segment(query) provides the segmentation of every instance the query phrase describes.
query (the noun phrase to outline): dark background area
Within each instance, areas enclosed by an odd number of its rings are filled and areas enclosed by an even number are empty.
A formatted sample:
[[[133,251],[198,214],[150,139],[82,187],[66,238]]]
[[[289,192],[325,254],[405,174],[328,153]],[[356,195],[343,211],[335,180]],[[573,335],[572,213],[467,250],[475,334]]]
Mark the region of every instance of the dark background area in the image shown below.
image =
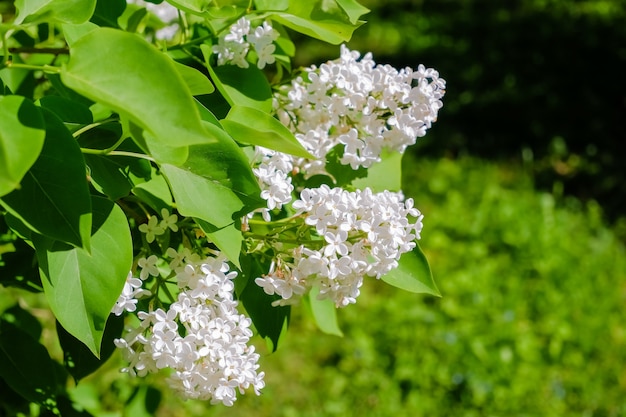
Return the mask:
[[[626,1],[532,0],[499,1],[491,0],[363,0],[363,4],[373,11],[364,17],[368,23],[356,31],[349,46],[364,53],[371,50],[377,63],[388,63],[398,67],[423,65],[436,68],[447,82],[447,91],[438,122],[413,150],[421,156],[454,157],[466,154],[506,162],[528,164],[533,171],[537,188],[599,201],[608,221],[614,224],[622,238],[626,237],[623,204],[626,193],[625,171],[626,137]],[[336,57],[338,50],[313,43],[299,49],[304,64]]]

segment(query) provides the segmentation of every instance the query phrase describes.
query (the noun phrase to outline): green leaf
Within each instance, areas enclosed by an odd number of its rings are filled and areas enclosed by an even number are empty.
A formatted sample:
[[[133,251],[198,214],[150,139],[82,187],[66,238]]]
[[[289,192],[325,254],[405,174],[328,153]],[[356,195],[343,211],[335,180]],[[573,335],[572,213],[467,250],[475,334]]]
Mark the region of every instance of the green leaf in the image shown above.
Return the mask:
[[[370,12],[371,11],[354,0],[335,0],[336,2],[343,10],[348,16],[350,22],[355,25],[360,23],[359,21],[362,16]]]
[[[201,47],[209,73],[218,90],[231,106],[238,105],[246,107],[251,107],[269,113],[272,109],[272,93],[270,84],[262,71],[256,67],[251,65],[247,68],[242,68],[232,65],[224,65],[213,68],[209,63],[209,59],[212,54],[211,48],[207,45],[203,44]]]
[[[92,22],[99,26],[105,26],[117,28],[118,27],[118,23],[117,19],[122,15],[126,7],[127,3],[125,0],[97,0],[95,10],[91,19]]]
[[[115,350],[114,339],[121,337],[124,327],[124,320],[123,316],[110,315],[105,328],[102,341],[102,349],[100,358],[96,357],[84,344],[69,333],[57,322],[56,328],[60,344],[63,350],[64,360],[64,365],[76,382],[94,372],[112,355]]]
[[[2,253],[2,263],[0,266],[0,285],[7,287],[10,286],[19,288],[33,292],[42,292],[42,286],[37,265],[35,253],[31,246],[28,245],[25,240],[18,239],[12,243],[16,251]],[[22,223],[17,220],[13,217],[17,223]],[[26,230],[30,233],[30,229]]]
[[[31,336],[33,340],[37,341],[40,339],[42,331],[42,326],[38,320],[26,310],[23,309],[17,304],[5,310],[0,316],[0,319],[8,322],[14,325]]]
[[[82,125],[93,123],[93,117],[89,108],[82,103],[70,99],[65,97],[49,95],[42,97],[39,101],[40,106],[46,108],[52,112],[64,122]]]
[[[207,222],[196,218],[195,220],[207,236],[224,254],[238,269],[241,269],[240,260],[239,260],[241,252],[243,240],[243,235],[236,223],[220,228],[218,228]]]
[[[367,176],[362,178],[357,178],[350,184],[358,189],[363,189],[367,187],[371,188],[373,192],[382,192],[386,190],[393,191],[401,191],[402,158],[402,154],[398,152],[383,151],[380,162],[376,163],[367,169]]]
[[[24,415],[26,416],[30,414],[30,402],[16,392],[0,377],[0,410],[6,414],[3,415],[12,416],[19,416]]]
[[[170,184],[178,209],[183,216],[196,217],[206,221],[218,228],[222,228],[231,224],[242,215],[263,205],[257,180],[252,173],[247,157],[227,133],[212,124],[205,123],[205,129],[212,131],[212,136],[219,138],[217,143],[190,147],[189,157],[185,163],[179,167],[163,163],[162,170]]]
[[[196,69],[174,61],[176,69],[193,96],[200,95],[210,94],[214,92],[215,88],[207,76],[206,76]]]
[[[147,131],[143,130],[137,125],[122,115],[121,120],[122,124],[135,142],[140,148],[144,152],[152,155],[157,163],[168,163],[178,165],[182,164],[188,158],[189,146],[180,146],[167,144],[154,140],[154,137]]]
[[[49,304],[57,319],[68,332],[85,344],[96,357],[100,357],[101,341],[110,312],[121,292],[132,264],[132,244],[130,232],[126,217],[122,210],[111,201],[100,197],[93,197],[94,222],[92,232],[92,249],[91,254],[80,248],[76,248],[35,235],[33,239],[37,252],[44,290]]]
[[[45,132],[44,120],[38,108],[31,101],[19,96],[0,96],[0,196],[7,194],[19,186],[20,181],[35,162],[44,144]]]
[[[94,102],[79,94],[69,88],[62,83],[61,79],[60,74],[47,74],[47,77],[55,91],[59,95],[82,104],[86,106],[91,108],[94,104]],[[98,120],[98,119],[94,117],[94,120]],[[94,113],[92,110],[92,114]]]
[[[342,337],[343,334],[339,327],[337,319],[337,310],[335,305],[331,299],[319,300],[317,297],[319,293],[319,288],[313,287],[309,293],[308,300],[313,317],[319,329],[325,333]]]
[[[418,244],[415,249],[411,252],[404,253],[399,260],[399,266],[380,278],[390,285],[415,293],[425,293],[440,297],[441,295],[433,279],[431,271],[427,259]]]
[[[132,176],[149,178],[151,169],[149,161],[143,159],[126,156],[112,155],[84,154],[85,161],[90,175],[92,185],[100,192],[106,195],[114,201],[129,194],[135,183],[131,178]],[[122,133],[120,125],[111,123],[91,130],[80,136],[79,143],[83,148],[98,149],[106,149],[115,144]],[[127,151],[137,152],[139,147],[131,140],[126,140],[116,149]]]
[[[42,21],[54,21],[62,23],[70,23],[79,24],[88,21],[95,11],[96,5],[96,0],[15,0],[15,6],[18,11],[14,24],[30,23]]]
[[[209,143],[215,141],[203,127],[198,110],[189,89],[177,70],[174,62],[139,36],[109,28],[99,28],[80,38],[71,48],[69,62],[62,68],[61,77],[63,83],[86,97],[104,104],[127,118],[134,124],[144,130],[143,138],[148,149],[158,161],[179,164],[185,161],[180,159],[181,155],[171,156],[170,151],[177,148],[183,148],[189,145]]]
[[[24,177],[19,188],[0,198],[0,204],[10,213],[19,219],[33,231],[51,238],[89,249],[89,242],[91,226],[91,203],[87,181],[84,160],[79,147],[69,131],[57,117],[46,109],[41,109],[46,127],[44,146],[36,162]]]
[[[182,10],[186,11],[193,14],[203,15],[208,7],[214,1],[210,0],[168,0],[167,2]]]
[[[95,155],[86,154],[84,157],[90,172],[91,182],[95,189],[115,201],[130,194],[131,190],[133,186],[126,172],[129,163],[133,162],[134,158],[117,156]]]
[[[255,0],[254,2],[257,10],[286,10],[289,6],[289,0]]]
[[[139,26],[144,24],[143,22],[146,17],[148,13],[147,9],[133,4],[128,4],[123,14],[118,18],[118,22],[122,29],[123,29],[130,33],[134,33],[138,31]]]
[[[148,178],[141,182],[133,175],[129,176],[135,185],[132,189],[132,193],[138,197],[157,212],[164,208],[169,210],[173,204],[172,195],[168,184],[165,178],[157,169],[153,167]]]
[[[222,127],[219,121],[215,115],[199,101],[196,98],[196,106],[200,112],[200,116],[202,120],[210,123],[217,127],[222,128]]]
[[[85,22],[81,24],[63,24],[62,27],[63,33],[66,41],[70,47],[79,39],[85,35],[98,28],[98,26],[91,22]]]
[[[153,417],[156,413],[162,400],[162,394],[160,390],[152,386],[146,384],[142,384],[137,386],[125,405],[124,410],[124,415],[136,417]]]
[[[236,140],[241,143],[255,145],[306,158],[315,159],[300,143],[288,129],[276,119],[265,112],[252,108],[235,105],[231,109],[226,118],[220,122],[225,130]]]
[[[22,94],[25,90],[29,89],[28,84],[32,84],[34,80],[33,71],[28,69],[20,68],[6,68],[0,69],[0,76],[6,89],[17,94],[30,97],[30,95]],[[12,58],[12,62],[22,64],[24,63],[19,54],[13,54]]]
[[[23,331],[15,325],[4,320],[0,320],[0,376],[7,384],[12,389],[20,395],[30,401],[39,404],[43,404],[50,400],[54,400],[59,388],[53,364],[45,347],[32,338],[28,333]]]
[[[324,0],[308,1],[290,0],[288,9],[284,12],[280,11],[271,13],[272,19],[292,29],[309,36],[334,44],[340,44],[350,40],[355,29],[364,23],[358,19],[368,10],[352,0]]]

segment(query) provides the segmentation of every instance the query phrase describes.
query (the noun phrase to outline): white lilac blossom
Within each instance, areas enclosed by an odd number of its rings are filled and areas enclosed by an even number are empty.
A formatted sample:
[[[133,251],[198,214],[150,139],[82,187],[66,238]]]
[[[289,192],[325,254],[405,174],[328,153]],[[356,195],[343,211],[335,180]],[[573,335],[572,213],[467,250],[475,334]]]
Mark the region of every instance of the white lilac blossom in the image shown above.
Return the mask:
[[[370,52],[361,58],[359,53],[342,46],[340,58],[321,65],[309,67],[289,85],[282,86],[274,96],[274,104],[277,116],[294,134],[307,150],[318,159],[312,160],[299,158],[294,160],[294,166],[306,176],[325,173],[325,162],[327,154],[338,144],[342,149],[340,162],[353,168],[368,167],[379,160],[383,148],[403,153],[407,146],[414,144],[417,137],[423,136],[437,118],[438,111],[442,106],[442,98],[445,92],[445,83],[436,70],[419,65],[415,72],[409,67],[399,70],[387,65],[376,65]]]
[[[156,216],[151,216],[147,223],[140,224],[138,228],[140,232],[146,234],[146,239],[148,243],[153,242],[157,236],[164,234],[167,228],[167,223],[165,224],[165,228],[163,222],[159,223]]]
[[[178,22],[179,16],[179,12],[177,8],[165,1],[159,4],[149,2],[142,0],[127,0],[127,4],[133,4],[141,7],[145,7],[149,12],[156,16],[159,20],[166,25],[155,32],[155,38],[159,40],[171,40],[178,32],[180,28]]]
[[[168,228],[173,232],[178,232],[178,226],[177,224],[178,220],[178,216],[175,214],[170,214],[166,208],[161,209],[161,213],[163,220],[159,223],[159,227],[161,227],[165,232]]]
[[[137,308],[137,303],[140,298],[151,296],[151,292],[142,288],[142,280],[133,276],[132,272],[129,272],[121,294],[118,299],[112,310],[115,315],[119,316],[125,312],[134,312]]]
[[[214,45],[212,49],[217,56],[217,64],[222,65],[231,64],[243,68],[250,67],[247,60],[248,54],[251,50],[255,51],[258,58],[256,65],[259,69],[263,69],[267,64],[271,64],[275,62],[275,58],[274,53],[276,49],[274,42],[279,37],[279,33],[266,21],[260,26],[253,29],[249,20],[243,17],[230,27],[229,32],[219,37],[217,45]]]
[[[134,376],[142,376],[169,368],[168,384],[185,398],[207,400],[213,404],[220,403],[231,407],[236,399],[236,391],[243,393],[251,387],[257,395],[264,386],[264,372],[257,372],[259,355],[252,345],[248,345],[251,335],[251,320],[237,311],[238,302],[233,298],[235,272],[230,270],[225,258],[220,255],[203,259],[185,250],[177,251],[168,247],[167,253],[173,257],[174,272],[180,291],[176,300],[167,308],[158,308],[145,312],[141,311],[137,313],[140,323],[138,327],[127,331],[122,339],[115,339],[116,346],[121,349],[128,366],[122,370]]]
[[[368,276],[379,278],[397,266],[401,255],[412,250],[416,246],[415,240],[420,238],[423,216],[413,205],[413,199],[405,199],[401,193],[385,192],[374,194],[369,188],[352,192],[323,185],[319,188],[304,189],[292,206],[304,217],[305,224],[314,227],[319,245],[300,246],[280,256],[272,265],[268,274],[254,280],[269,295],[277,294],[282,297],[275,305],[294,304],[309,288],[319,287],[319,299],[332,299],[338,308],[355,302],[364,278]]]
[[[141,257],[138,261],[138,265],[141,269],[140,278],[141,280],[145,280],[152,276],[156,277],[160,275],[159,268],[158,270],[157,263],[159,259],[155,254],[146,257]]]
[[[256,147],[253,162],[254,167],[252,170],[256,177],[262,189],[261,197],[267,201],[267,207],[261,210],[265,219],[269,222],[269,210],[277,209],[281,209],[283,205],[288,204],[292,199],[292,193],[294,189],[290,175],[293,169],[292,158],[286,154],[261,147]]]

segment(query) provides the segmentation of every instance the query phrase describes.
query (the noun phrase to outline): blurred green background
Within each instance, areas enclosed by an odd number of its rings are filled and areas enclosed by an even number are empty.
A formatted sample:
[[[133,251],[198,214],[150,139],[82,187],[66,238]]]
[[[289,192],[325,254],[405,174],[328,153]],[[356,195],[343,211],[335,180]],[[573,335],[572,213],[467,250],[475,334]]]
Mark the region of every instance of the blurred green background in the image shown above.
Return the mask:
[[[267,385],[260,397],[245,395],[231,408],[178,400],[154,378],[147,388],[119,373],[119,355],[73,390],[74,397],[96,416],[282,416],[286,417],[341,416],[626,416],[626,219],[625,204],[626,110],[626,0],[585,1],[573,0],[362,0],[373,12],[366,16],[368,23],[358,30],[349,46],[362,52],[372,51],[376,62],[415,67],[420,63],[436,68],[449,83],[439,121],[404,158],[404,191],[425,214],[421,245],[429,259],[443,298],[406,293],[374,280],[365,283],[358,303],[338,312],[344,338],[320,334],[303,309],[294,309],[290,331],[278,352],[269,355],[258,338]],[[338,48],[300,39],[297,61],[303,66],[338,57]]]
[[[372,12],[364,17],[369,22],[357,30],[349,46],[364,53],[371,50],[376,61],[398,67],[423,65],[436,68],[447,82],[447,91],[439,122],[418,144],[416,151],[419,155],[436,157],[469,154],[493,160],[519,161],[522,156],[532,162],[538,188],[550,190],[557,181],[567,194],[599,201],[607,218],[613,223],[624,215],[623,205],[626,192],[626,87],[626,0],[361,0]],[[307,42],[299,50],[298,61],[304,65],[336,57],[339,49],[316,42]],[[626,225],[619,223],[619,232],[626,237]]]

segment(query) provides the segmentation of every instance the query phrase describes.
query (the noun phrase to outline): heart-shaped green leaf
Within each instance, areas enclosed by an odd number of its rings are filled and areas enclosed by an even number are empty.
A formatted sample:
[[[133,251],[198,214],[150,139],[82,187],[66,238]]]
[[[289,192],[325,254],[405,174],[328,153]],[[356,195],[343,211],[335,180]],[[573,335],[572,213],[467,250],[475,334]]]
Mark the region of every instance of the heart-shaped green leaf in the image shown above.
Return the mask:
[[[413,251],[405,253],[401,256],[398,267],[392,270],[380,278],[385,282],[396,287],[415,293],[426,293],[440,297],[441,295],[435,283],[426,257],[418,244]]]
[[[338,336],[344,336],[338,324],[337,317],[337,310],[334,302],[330,299],[319,300],[317,297],[319,293],[319,288],[313,287],[309,293],[308,299],[313,317],[319,329],[325,333]]]
[[[70,47],[70,61],[62,68],[61,77],[64,84],[88,98],[101,103],[117,112],[145,131],[144,138],[145,144],[150,151],[152,141],[164,152],[159,152],[158,159],[162,162],[177,164],[185,162],[179,158],[183,153],[172,156],[165,150],[185,147],[189,145],[210,143],[215,141],[203,127],[194,99],[187,85],[179,73],[174,62],[139,36],[110,28],[98,28],[81,37]]]
[[[350,40],[355,29],[365,23],[358,19],[369,10],[352,0],[327,0],[305,1],[291,0],[286,11],[273,12],[271,18],[285,26],[309,36],[334,44],[339,44]]]
[[[92,245],[91,255],[81,248],[77,248],[37,235],[33,235],[45,294],[51,308],[60,324],[72,335],[85,344],[97,358],[100,354],[101,342],[108,317],[121,292],[132,263],[132,244],[130,232],[126,217],[122,210],[110,200],[94,196],[92,201],[94,220],[91,239]]]
[[[21,181],[20,188],[0,198],[0,204],[13,215],[19,219],[33,231],[53,239],[65,242],[89,250],[89,242],[91,226],[91,202],[87,181],[85,163],[78,144],[58,117],[46,109],[41,108],[46,128],[44,145],[36,161]]]
[[[31,402],[42,404],[49,400],[53,400],[57,392],[59,382],[55,376],[54,363],[51,359],[46,348],[35,340],[26,332],[15,325],[4,320],[0,320],[0,377],[17,393]]]
[[[206,222],[211,226],[210,234],[222,229],[236,231],[228,228],[236,224],[239,218],[254,209],[263,206],[264,202],[260,197],[260,189],[257,181],[252,173],[246,156],[228,134],[216,126],[206,122],[205,127],[220,141],[214,144],[191,146],[188,160],[180,167],[164,163],[161,168],[169,183],[180,215],[197,218]],[[222,247],[222,240],[214,241],[229,257],[232,262],[236,263],[234,246]],[[236,236],[232,235],[226,240],[236,246]]]

